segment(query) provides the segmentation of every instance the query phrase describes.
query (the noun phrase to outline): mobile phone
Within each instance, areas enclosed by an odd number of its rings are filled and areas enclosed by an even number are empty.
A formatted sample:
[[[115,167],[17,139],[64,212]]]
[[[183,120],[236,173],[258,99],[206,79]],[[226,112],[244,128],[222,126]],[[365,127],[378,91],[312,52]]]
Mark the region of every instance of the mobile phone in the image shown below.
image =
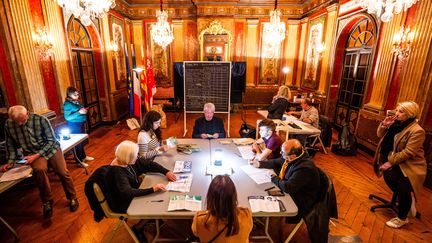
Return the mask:
[[[282,196],[286,195],[280,190],[279,189],[275,190],[271,190],[267,191],[268,195],[271,196]]]
[[[19,164],[24,164],[28,161],[26,159],[22,159],[17,162]]]
[[[395,111],[393,110],[386,110],[386,116],[389,117],[390,117],[395,115]]]

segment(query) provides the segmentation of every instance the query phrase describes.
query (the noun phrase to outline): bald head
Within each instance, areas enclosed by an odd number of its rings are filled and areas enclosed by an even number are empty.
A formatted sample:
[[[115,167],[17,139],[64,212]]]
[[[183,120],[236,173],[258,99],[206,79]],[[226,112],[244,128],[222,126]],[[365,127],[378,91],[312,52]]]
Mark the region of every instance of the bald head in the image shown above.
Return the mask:
[[[303,153],[303,150],[302,145],[299,140],[295,139],[289,139],[283,143],[281,147],[282,155],[284,159],[291,159],[295,158],[299,156]]]
[[[25,107],[20,105],[16,105],[9,108],[8,115],[10,119],[14,121],[19,125],[23,125],[27,122],[28,118],[28,111]]]

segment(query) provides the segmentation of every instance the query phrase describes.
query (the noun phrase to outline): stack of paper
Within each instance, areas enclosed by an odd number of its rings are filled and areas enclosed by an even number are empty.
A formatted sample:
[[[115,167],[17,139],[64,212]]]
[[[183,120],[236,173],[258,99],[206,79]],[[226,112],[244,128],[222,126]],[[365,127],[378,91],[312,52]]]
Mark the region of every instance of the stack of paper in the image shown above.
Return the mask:
[[[168,207],[168,211],[183,210],[195,211],[199,211],[202,210],[202,201],[201,196],[180,195],[176,195],[178,196],[171,196],[170,199]]]
[[[261,184],[271,182],[271,180],[270,175],[274,173],[271,169],[268,169],[256,168],[251,165],[245,165],[240,168],[246,173],[246,174],[258,184]]]
[[[253,213],[258,212],[280,212],[280,203],[281,203],[276,197],[268,196],[249,196],[248,198],[251,209]]]
[[[230,175],[234,172],[233,171],[231,166],[223,166],[207,165],[206,170],[206,174],[209,175],[214,175],[212,176],[221,175]]]
[[[233,142],[237,145],[249,145],[255,142],[255,140],[251,138],[240,138],[236,139],[233,139]]]
[[[250,145],[246,146],[237,146],[238,149],[243,159],[252,160],[254,157],[255,156],[253,152],[252,151],[252,146]]]
[[[168,191],[174,191],[185,192],[189,192],[191,187],[193,174],[182,174],[184,175],[179,175],[177,176],[177,180],[173,182],[169,182],[166,188],[167,188]]]
[[[3,182],[17,180],[23,178],[30,177],[32,172],[32,168],[29,166],[24,165],[22,166],[11,169],[3,174],[0,178],[0,182]]]

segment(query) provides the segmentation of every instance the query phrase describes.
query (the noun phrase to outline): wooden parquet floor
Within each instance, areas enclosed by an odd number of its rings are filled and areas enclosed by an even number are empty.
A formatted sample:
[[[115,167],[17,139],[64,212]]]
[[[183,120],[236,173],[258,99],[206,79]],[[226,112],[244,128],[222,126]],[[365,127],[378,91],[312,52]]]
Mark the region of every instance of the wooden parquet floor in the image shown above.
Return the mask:
[[[391,210],[383,209],[372,212],[368,209],[376,203],[367,198],[371,192],[387,198],[391,198],[391,192],[387,187],[382,178],[378,178],[372,173],[371,157],[360,153],[356,156],[350,157],[341,157],[329,152],[329,154],[317,153],[314,159],[317,165],[325,170],[333,180],[336,190],[339,214],[339,218],[332,221],[329,242],[432,242],[432,208],[430,204],[432,197],[432,192],[428,189],[422,190],[417,209],[421,212],[421,219],[410,219],[410,223],[401,229],[395,230],[384,225],[386,221],[395,216]],[[93,220],[93,215],[84,193],[84,184],[88,177],[82,168],[78,168],[71,159],[68,165],[74,180],[80,204],[79,211],[70,214],[60,182],[54,173],[50,174],[51,184],[54,196],[54,213],[52,218],[48,220],[44,219],[41,211],[42,207],[37,190],[31,179],[19,184],[0,195],[0,214],[18,233],[22,242],[103,242],[118,220],[110,219],[105,219],[98,223]],[[99,128],[90,134],[90,143],[86,148],[87,154],[96,157],[95,161],[90,162],[89,172],[91,173],[100,166],[111,162],[114,157],[114,149],[117,144],[126,139],[136,141],[137,131],[129,131],[124,120],[114,126],[107,126]],[[179,116],[179,121],[175,121],[178,115],[174,113],[167,113],[168,123],[169,128],[163,130],[163,137],[173,136],[182,137],[183,133],[183,114]],[[291,230],[292,225],[283,225],[280,221],[274,220],[270,231],[276,243]],[[238,130],[242,122],[240,114],[231,114],[231,137],[238,137]],[[113,242],[133,242],[122,225],[114,237]],[[0,242],[13,242],[14,238],[4,225],[0,223]],[[306,228],[302,228],[291,242],[308,242]],[[260,118],[255,111],[245,111],[244,118],[250,124],[255,124],[256,119]],[[198,115],[188,115],[187,137],[191,136],[193,121]],[[179,231],[185,225],[173,224],[167,234]],[[152,229],[149,229],[149,238],[151,238]],[[129,221],[130,225],[137,221]]]

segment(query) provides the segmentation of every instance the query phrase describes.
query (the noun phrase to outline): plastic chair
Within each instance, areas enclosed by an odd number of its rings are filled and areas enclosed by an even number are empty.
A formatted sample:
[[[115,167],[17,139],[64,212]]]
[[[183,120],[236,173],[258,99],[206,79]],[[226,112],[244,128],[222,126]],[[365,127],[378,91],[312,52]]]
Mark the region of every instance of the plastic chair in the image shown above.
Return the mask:
[[[128,218],[127,214],[116,213],[111,210],[103,193],[98,184],[94,183],[93,186],[94,191],[97,198],[107,218],[117,218],[119,219],[113,230],[110,234],[108,238],[107,242],[111,242],[113,237],[117,231],[121,223],[122,224],[123,224],[126,229],[136,243],[140,243],[139,242],[137,238],[127,223]]]

